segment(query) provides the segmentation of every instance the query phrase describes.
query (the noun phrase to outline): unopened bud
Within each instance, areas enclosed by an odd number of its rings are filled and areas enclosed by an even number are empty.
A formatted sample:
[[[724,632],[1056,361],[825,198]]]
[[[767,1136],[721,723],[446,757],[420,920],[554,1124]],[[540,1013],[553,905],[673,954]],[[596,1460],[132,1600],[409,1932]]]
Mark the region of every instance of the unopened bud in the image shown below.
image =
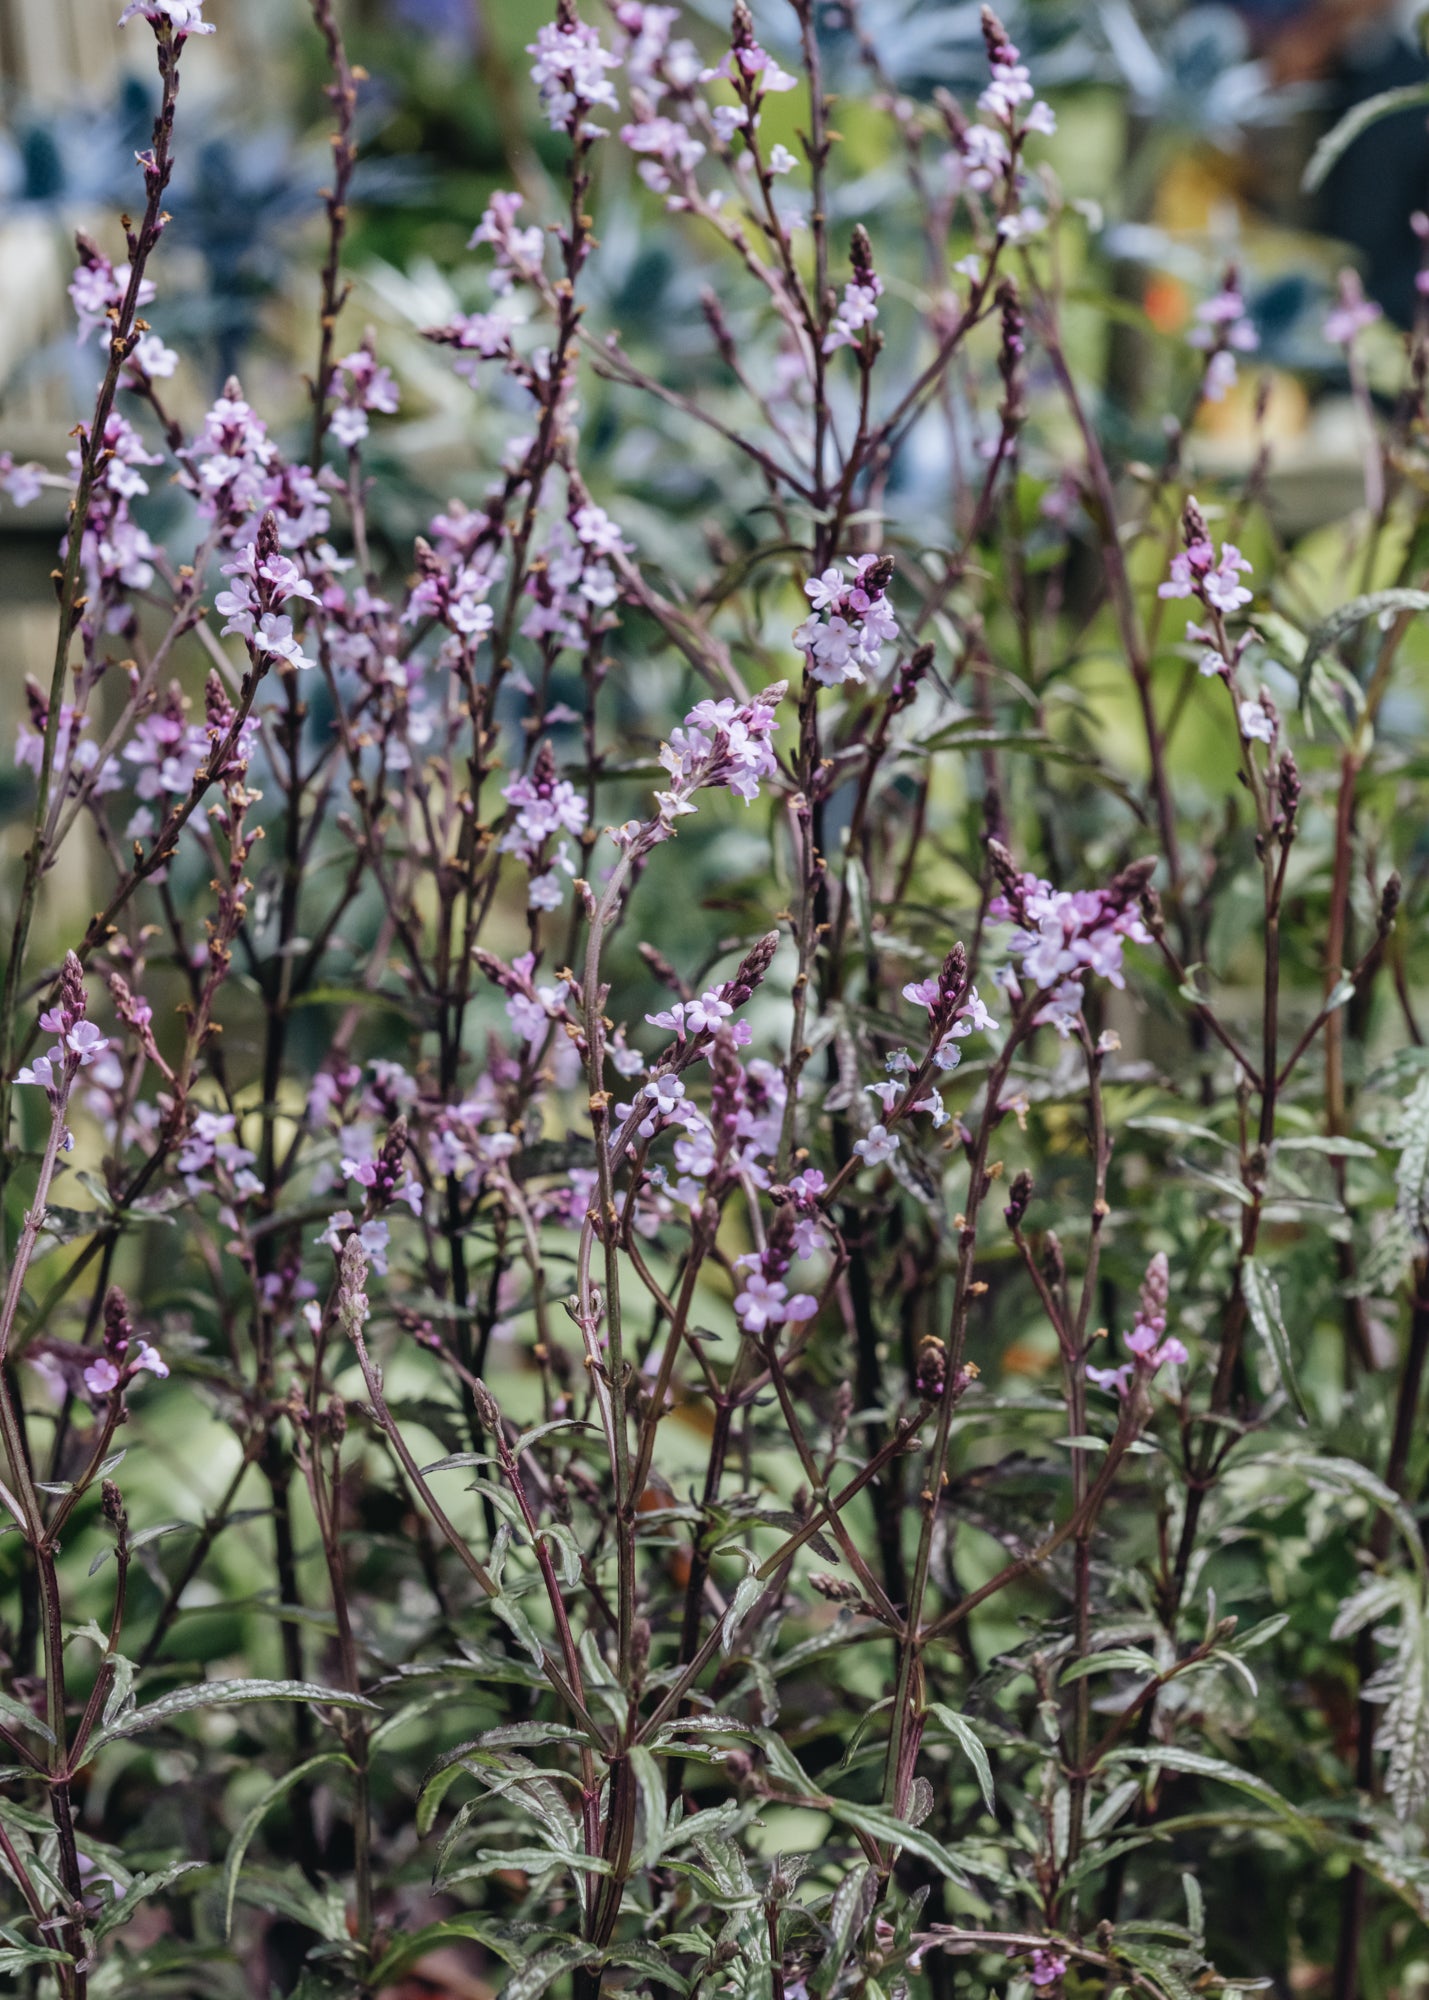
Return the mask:
[[[76,954],[71,950],[66,953],[60,976],[59,989],[61,1006],[74,1022],[84,1017],[87,1007],[87,999],[81,962]]]
[[[769,970],[780,943],[780,933],[776,930],[765,934],[750,950],[741,962],[733,978],[725,987],[722,997],[732,1006],[742,1006],[761,985]]]
[[[1030,1173],[1023,1169],[1015,1177],[1009,1190],[1009,1200],[1004,1209],[1004,1215],[1010,1227],[1015,1230],[1020,1228],[1034,1191],[1034,1183]]]
[[[855,1581],[838,1577],[828,1573],[816,1572],[810,1575],[809,1582],[812,1589],[827,1601],[841,1604],[854,1602],[860,1598],[860,1589]]]
[[[103,1309],[104,1336],[106,1349],[114,1353],[123,1353],[133,1335],[133,1327],[127,1298],[119,1286],[110,1286],[105,1297]]]
[[[1382,890],[1379,920],[1381,934],[1387,933],[1393,925],[1401,897],[1402,889],[1401,877],[1397,871],[1393,871],[1387,879]]]
[[[947,1372],[947,1355],[944,1343],[935,1336],[928,1336],[919,1344],[915,1374],[915,1388],[920,1397],[929,1402],[940,1401],[946,1386]]]
[[[473,1403],[480,1421],[484,1429],[494,1434],[500,1433],[501,1415],[497,1402],[489,1389],[483,1381],[478,1380],[473,1384],[471,1392]]]
[[[1042,1264],[1044,1274],[1054,1291],[1064,1284],[1066,1277],[1065,1259],[1060,1241],[1055,1232],[1048,1231],[1043,1241]]]
[[[967,956],[965,946],[959,941],[954,944],[945,959],[939,975],[939,999],[951,1000],[961,995],[967,981]]]

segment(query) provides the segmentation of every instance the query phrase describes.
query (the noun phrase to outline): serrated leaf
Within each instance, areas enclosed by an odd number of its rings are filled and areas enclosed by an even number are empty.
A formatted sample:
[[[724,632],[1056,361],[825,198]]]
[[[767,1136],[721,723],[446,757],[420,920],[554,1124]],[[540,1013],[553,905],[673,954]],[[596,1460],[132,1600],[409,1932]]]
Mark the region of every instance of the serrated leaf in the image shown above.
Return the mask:
[[[73,1960],[69,1954],[53,1949],[37,1946],[22,1945],[0,1947],[0,1973],[18,1973],[37,1966],[49,1964],[71,1964]]]
[[[1414,1517],[1399,1496],[1369,1468],[1351,1459],[1271,1453],[1244,1462],[1243,1468],[1266,1467],[1300,1478],[1318,1490],[1357,1494],[1383,1509],[1399,1528],[1417,1572],[1423,1579],[1427,1568],[1423,1543]]]
[[[46,1723],[25,1704],[6,1692],[0,1690],[0,1719],[12,1722],[22,1728],[39,1736],[51,1745],[55,1743],[55,1736]]]
[[[1311,631],[1299,667],[1302,702],[1312,667],[1321,656],[1358,626],[1385,613],[1429,610],[1429,591],[1401,588],[1391,588],[1356,597],[1339,606]]]
[[[1429,1622],[1417,1595],[1404,1594],[1399,1639],[1393,1664],[1392,1690],[1381,1727],[1381,1739],[1389,1747],[1384,1786],[1394,1810],[1406,1824],[1416,1822],[1429,1798]]]
[[[184,1860],[152,1874],[138,1873],[120,1898],[100,1913],[93,1926],[93,1936],[96,1943],[127,1922],[142,1902],[166,1889],[183,1876],[203,1866],[199,1861]]]
[[[1152,1748],[1127,1747],[1114,1750],[1108,1754],[1107,1764],[1130,1764],[1156,1767],[1212,1779],[1248,1793],[1266,1803],[1299,1829],[1309,1825],[1304,1814],[1276,1791],[1267,1781],[1224,1760],[1166,1744]]]
[[[1309,1425],[1310,1415],[1298,1383],[1288,1333],[1284,1323],[1278,1285],[1258,1258],[1247,1258],[1242,1265],[1241,1280],[1243,1294],[1251,1321],[1271,1357],[1277,1378],[1303,1423]]]
[[[176,1717],[209,1707],[227,1707],[266,1701],[295,1701],[376,1711],[377,1705],[365,1697],[303,1681],[234,1680],[209,1682],[177,1689],[153,1702],[120,1715],[92,1740],[91,1753],[111,1741],[137,1736]]]
[[[683,1996],[691,1991],[691,1981],[678,1972],[669,1962],[668,1955],[657,1945],[639,1940],[631,1940],[611,1947],[604,1957],[604,1964],[632,1967]]]
[[[592,1946],[573,1942],[564,1942],[549,1947],[517,1968],[502,1988],[502,2000],[534,2000],[559,1978],[589,1960],[594,1955]]]

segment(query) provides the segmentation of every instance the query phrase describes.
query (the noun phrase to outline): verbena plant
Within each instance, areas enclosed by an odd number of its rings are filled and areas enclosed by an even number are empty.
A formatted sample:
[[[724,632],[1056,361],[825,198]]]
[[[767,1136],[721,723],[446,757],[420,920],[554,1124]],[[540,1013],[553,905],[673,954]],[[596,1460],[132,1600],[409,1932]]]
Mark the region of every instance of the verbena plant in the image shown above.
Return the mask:
[[[1271,449],[1217,492],[1187,476],[1189,420],[1229,389],[1257,338],[1233,274],[1199,307],[1156,462],[1119,462],[1099,431],[1084,292],[1097,271],[1096,219],[1059,196],[1053,118],[992,14],[977,101],[903,99],[854,7],[735,8],[730,34],[633,0],[541,29],[532,72],[567,178],[490,200],[463,309],[426,336],[471,386],[470,494],[394,553],[382,433],[398,384],[342,315],[359,84],[330,0],[314,0],[337,122],[309,424],[280,439],[233,383],[191,424],[179,359],[151,327],[195,0],[134,0],[157,49],[161,103],[122,248],[83,241],[71,296],[105,371],[65,470],[3,461],[10,497],[67,494],[54,668],[18,738],[34,794],[0,1003],[6,1216],[0,1972],[26,1995],[395,1994],[448,1950],[504,1994],[1010,1995],[1407,1994],[1425,1980],[1429,1687],[1421,1388],[1429,1330],[1429,1082],[1420,1024],[1427,329],[1412,332],[1399,393],[1372,405],[1360,354],[1374,312],[1349,278],[1328,324],[1364,416],[1364,502],[1341,528],[1287,548],[1267,507]],[[842,173],[840,120],[882,136],[875,185]],[[76,857],[100,907],[81,935],[57,934]]]

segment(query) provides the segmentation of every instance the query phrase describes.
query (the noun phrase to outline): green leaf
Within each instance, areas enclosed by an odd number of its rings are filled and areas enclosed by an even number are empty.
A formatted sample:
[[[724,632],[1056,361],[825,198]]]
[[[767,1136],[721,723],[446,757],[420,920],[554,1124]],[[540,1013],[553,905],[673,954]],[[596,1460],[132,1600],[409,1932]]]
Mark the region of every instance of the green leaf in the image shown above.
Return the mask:
[[[56,1740],[48,1725],[25,1704],[9,1693],[0,1691],[0,1719],[14,1723],[19,1727],[36,1734],[52,1746]]]
[[[965,1753],[973,1767],[984,1803],[989,1813],[995,1813],[996,1802],[992,1771],[986,1748],[966,1718],[945,1704],[935,1703],[930,1705],[928,1712],[948,1731]]]
[[[1406,1228],[1422,1243],[1429,1234],[1429,1073],[1419,1079],[1404,1104],[1398,1135],[1400,1158],[1396,1171],[1396,1213]]]
[[[1262,1467],[1300,1478],[1318,1490],[1359,1495],[1384,1510],[1399,1528],[1415,1567],[1422,1579],[1429,1572],[1422,1539],[1414,1516],[1392,1489],[1368,1468],[1351,1459],[1300,1455],[1288,1452],[1265,1454],[1243,1462],[1241,1470]]]
[[[1311,670],[1317,659],[1362,623],[1386,613],[1402,611],[1429,612],[1429,592],[1395,587],[1356,597],[1339,606],[1310,633],[1299,667],[1301,697],[1303,702]]]
[[[392,1945],[375,1967],[370,1977],[370,1984],[379,1991],[393,1985],[428,1952],[451,1940],[477,1941],[509,1962],[515,1957],[514,1948],[492,1923],[472,1915],[458,1915],[429,1925],[405,1935]]]
[[[1384,1789],[1403,1824],[1416,1824],[1429,1797],[1429,1623],[1417,1592],[1405,1592],[1396,1655],[1387,1673],[1392,1689],[1382,1724],[1382,1739],[1389,1745]]]
[[[915,1828],[884,1808],[824,1796],[812,1802],[821,1806],[842,1823],[898,1850],[907,1850],[926,1861],[948,1879],[967,1887],[967,1878],[944,1846],[921,1828]]]
[[[1429,104],[1429,84],[1414,84],[1392,88],[1376,94],[1354,105],[1316,144],[1302,178],[1302,191],[1313,194],[1320,188],[1340,158],[1360,136],[1383,118]]]
[[[1129,1747],[1110,1751],[1105,1764],[1132,1764],[1172,1770],[1215,1780],[1248,1793],[1266,1803],[1299,1830],[1309,1825],[1304,1815],[1264,1780],[1221,1759],[1173,1746],[1158,1746],[1153,1748]]]
[[[1130,1671],[1157,1677],[1161,1671],[1154,1658],[1142,1649],[1134,1647],[1123,1647],[1094,1652],[1070,1663],[1061,1672],[1060,1683],[1064,1685],[1100,1672]]]
[[[648,1748],[636,1744],[628,1752],[631,1770],[638,1787],[642,1836],[642,1867],[647,1871],[656,1867],[664,1845],[667,1817],[665,1781],[659,1761]]]
[[[122,1714],[92,1740],[91,1752],[112,1741],[139,1735],[176,1717],[207,1707],[227,1707],[266,1701],[300,1701],[333,1706],[366,1709],[377,1713],[377,1705],[365,1697],[307,1682],[234,1679],[204,1683],[177,1689],[153,1702]]]
[[[352,1768],[351,1760],[339,1751],[318,1754],[289,1771],[267,1788],[241,1822],[230,1844],[224,1867],[224,1897],[223,1934],[226,1940],[231,1937],[233,1912],[241,1867],[249,1845],[268,1811],[289,1791],[317,1770],[335,1762]]]
[[[32,1967],[47,1964],[69,1964],[73,1962],[69,1954],[53,1949],[37,1946],[0,1947],[0,1973],[18,1973]]]
[[[668,1954],[655,1944],[633,1939],[612,1947],[605,1956],[604,1963],[628,1966],[645,1973],[651,1978],[683,1995],[691,1992],[691,1982],[670,1965]]]
[[[535,2000],[555,1981],[596,1955],[590,1945],[574,1942],[563,1942],[549,1947],[520,1966],[502,1988],[499,2000]]]
[[[93,1927],[93,1936],[96,1943],[127,1922],[142,1902],[166,1889],[181,1877],[203,1867],[199,1861],[184,1860],[152,1874],[141,1873],[135,1876],[126,1891],[100,1914]]]
[[[131,1554],[146,1545],[175,1533],[193,1531],[195,1523],[183,1521],[174,1521],[155,1526],[141,1531],[130,1538],[128,1546]],[[101,1549],[90,1564],[88,1574],[93,1577],[114,1554],[113,1545],[108,1545]]]
[[[1303,1423],[1309,1425],[1310,1415],[1298,1383],[1287,1330],[1284,1323],[1278,1285],[1261,1261],[1247,1257],[1242,1267],[1241,1282],[1248,1312],[1256,1330],[1271,1356],[1277,1378]]]

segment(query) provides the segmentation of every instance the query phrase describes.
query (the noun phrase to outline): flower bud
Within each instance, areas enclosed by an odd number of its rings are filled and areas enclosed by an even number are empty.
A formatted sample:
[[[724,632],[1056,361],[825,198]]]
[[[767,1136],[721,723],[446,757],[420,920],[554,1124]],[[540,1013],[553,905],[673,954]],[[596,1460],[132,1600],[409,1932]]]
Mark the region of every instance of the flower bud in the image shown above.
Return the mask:
[[[501,1422],[501,1414],[497,1402],[489,1389],[483,1381],[478,1380],[472,1386],[471,1395],[478,1417],[484,1429],[494,1434],[499,1433]]]
[[[855,1581],[838,1577],[828,1573],[816,1572],[810,1575],[809,1582],[812,1589],[827,1601],[842,1604],[851,1603],[860,1599],[861,1593]]]
[[[915,1387],[918,1395],[926,1401],[933,1402],[941,1400],[947,1381],[947,1355],[944,1343],[935,1336],[928,1336],[919,1344],[915,1374]]]
[[[1397,871],[1392,871],[1386,881],[1382,891],[1379,918],[1379,928],[1382,936],[1393,927],[1403,888],[1401,878]]]
[[[1009,1189],[1009,1200],[1004,1209],[1004,1215],[1010,1228],[1016,1230],[1020,1228],[1034,1191],[1034,1183],[1030,1173],[1023,1169],[1015,1177]]]
[[[767,974],[780,943],[780,933],[776,930],[765,934],[749,951],[741,962],[732,980],[726,984],[721,997],[734,1007],[742,1006],[762,983]]]

